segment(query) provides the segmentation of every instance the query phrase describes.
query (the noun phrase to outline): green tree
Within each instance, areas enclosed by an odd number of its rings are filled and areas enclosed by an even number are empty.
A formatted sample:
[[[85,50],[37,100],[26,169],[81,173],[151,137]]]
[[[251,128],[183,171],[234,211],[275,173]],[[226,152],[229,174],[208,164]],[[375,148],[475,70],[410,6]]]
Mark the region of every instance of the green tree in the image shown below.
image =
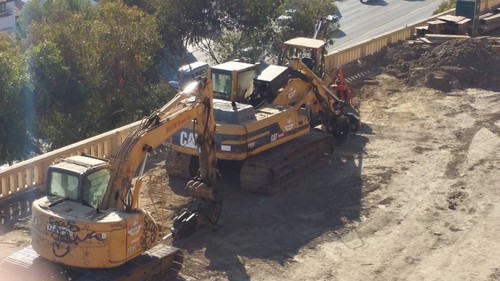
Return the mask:
[[[114,116],[106,122],[102,121],[94,126],[98,128],[112,129],[117,124],[124,124],[138,119],[149,113],[167,101],[165,85],[160,82],[158,73],[155,68],[156,57],[162,46],[155,18],[135,8],[130,8],[119,2],[111,2],[98,8],[99,17],[93,24],[92,29],[95,34],[96,42],[96,67],[101,76],[93,79],[96,96],[91,99],[96,104],[92,104],[91,108],[101,108],[105,114],[101,117]],[[124,112],[118,116],[113,114],[122,110]]]
[[[456,7],[456,1],[454,0],[443,0],[439,5],[437,9],[433,12],[433,15],[435,15],[446,11],[452,9]]]
[[[225,29],[221,36],[212,41],[209,41],[206,45],[213,59],[217,62],[221,62],[238,58],[247,57],[251,61],[256,61],[264,59],[270,63],[276,60],[281,50],[283,42],[294,37],[302,36],[307,37],[313,37],[315,26],[320,17],[324,17],[336,13],[337,9],[333,1],[313,0],[287,0],[283,1],[235,1],[239,10],[246,11],[243,13],[237,13],[233,18],[237,28],[231,28],[224,24]],[[286,10],[291,12],[290,21],[281,23],[277,20],[279,16],[284,14]],[[326,41],[330,41],[334,32],[327,32]]]
[[[188,44],[196,44],[203,38],[210,36],[218,25],[216,7],[216,1],[196,0],[125,0],[126,5],[135,6],[148,13],[155,16],[159,32],[164,46],[164,50],[161,54],[161,60],[157,63],[165,63],[175,69],[181,64],[187,63],[186,52]]]
[[[165,86],[159,81],[157,72],[154,67],[155,57],[161,46],[155,18],[135,8],[126,7],[121,1],[101,1],[99,6],[88,10],[74,9],[69,5],[52,5],[48,10],[47,16],[38,21],[32,21],[28,33],[27,41],[31,44],[27,56],[34,92],[37,117],[37,126],[39,135],[51,141],[54,147],[59,147],[117,127],[139,119],[167,101]]]
[[[31,0],[26,2],[18,19],[17,22],[19,28],[17,30],[18,36],[22,38],[26,37],[28,28],[33,21],[40,21],[48,17],[53,10],[58,7],[67,10],[75,12],[80,12],[91,16],[92,6],[89,0],[44,0],[46,1],[38,0]]]
[[[83,91],[74,86],[79,82],[72,75],[70,68],[65,63],[60,51],[53,42],[43,42],[31,48],[27,55],[29,70],[34,88],[35,107],[37,119],[36,127],[38,130],[37,135],[49,140],[57,147],[64,145],[66,139],[74,141],[78,139],[77,132],[74,130],[79,128],[78,120],[82,120],[82,114],[83,110],[77,105],[82,103],[83,97]]]
[[[25,98],[23,88],[26,82],[26,71],[22,62],[22,52],[13,39],[4,32],[0,32],[0,162],[6,161],[10,163],[14,160],[19,159],[23,159],[26,155],[26,146],[28,142],[24,108],[25,104]]]

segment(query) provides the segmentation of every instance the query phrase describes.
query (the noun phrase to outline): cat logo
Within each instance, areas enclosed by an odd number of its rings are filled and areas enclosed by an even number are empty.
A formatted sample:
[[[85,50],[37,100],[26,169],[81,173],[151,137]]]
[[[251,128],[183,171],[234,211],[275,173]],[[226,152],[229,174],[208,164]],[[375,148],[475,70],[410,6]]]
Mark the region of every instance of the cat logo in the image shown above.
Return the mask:
[[[194,149],[198,148],[197,147],[195,139],[195,135],[191,132],[188,133],[184,131],[183,130],[180,134],[180,144],[182,147],[186,147]]]

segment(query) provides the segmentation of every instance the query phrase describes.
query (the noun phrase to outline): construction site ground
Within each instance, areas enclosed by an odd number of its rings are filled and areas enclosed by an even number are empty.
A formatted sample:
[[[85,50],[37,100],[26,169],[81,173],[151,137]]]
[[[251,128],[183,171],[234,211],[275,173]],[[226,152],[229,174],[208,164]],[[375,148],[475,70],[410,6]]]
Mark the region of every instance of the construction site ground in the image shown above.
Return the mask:
[[[225,174],[223,211],[218,225],[201,229],[188,238],[172,243],[185,251],[184,265],[175,279],[182,280],[493,280],[500,280],[500,105],[500,92],[474,88],[452,89],[446,92],[410,83],[382,72],[372,78],[352,83],[363,121],[362,129],[345,144],[337,146],[333,154],[322,157],[314,168],[290,182],[285,190],[271,196],[250,193],[240,190],[233,175]],[[166,217],[170,219],[190,200],[183,188],[185,181],[178,179],[169,180],[165,173],[162,149],[151,158],[149,171],[169,183],[165,193],[167,200]],[[30,244],[30,220],[26,219],[15,226],[13,230],[0,236],[0,259]],[[154,210],[145,193],[142,207]],[[159,184],[151,184],[156,191],[154,199],[158,207]]]

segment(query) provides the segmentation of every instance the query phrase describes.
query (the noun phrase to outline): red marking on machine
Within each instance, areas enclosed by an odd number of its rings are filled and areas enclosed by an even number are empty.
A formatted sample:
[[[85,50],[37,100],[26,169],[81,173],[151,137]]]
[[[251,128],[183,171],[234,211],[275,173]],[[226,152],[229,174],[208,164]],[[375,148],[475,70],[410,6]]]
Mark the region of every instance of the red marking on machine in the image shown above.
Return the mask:
[[[140,230],[142,226],[142,223],[139,221],[138,221],[134,223],[128,228],[128,234],[132,236],[137,234]]]
[[[288,92],[287,95],[290,100],[295,94],[296,92],[296,89],[295,88],[291,88]]]

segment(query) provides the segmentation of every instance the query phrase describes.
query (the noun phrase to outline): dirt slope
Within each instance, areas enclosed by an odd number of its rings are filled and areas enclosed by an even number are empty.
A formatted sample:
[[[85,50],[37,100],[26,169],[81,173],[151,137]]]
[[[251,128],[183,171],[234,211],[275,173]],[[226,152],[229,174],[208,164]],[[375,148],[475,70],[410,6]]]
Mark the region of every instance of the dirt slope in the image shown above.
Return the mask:
[[[188,251],[181,277],[190,280],[202,279],[219,280],[495,280],[500,277],[500,240],[497,236],[500,226],[497,222],[500,215],[498,184],[500,177],[500,93],[477,90],[458,91],[450,95],[426,88],[409,88],[393,77],[383,75],[377,77],[378,85],[365,86],[362,90],[361,112],[365,123],[359,134],[353,137],[348,145],[338,148],[334,154],[321,160],[321,167],[289,187],[289,189],[271,197],[264,197],[231,189],[227,195],[225,209],[219,226],[212,230],[200,231],[192,237],[177,244]]]
[[[411,86],[434,88],[446,92],[450,92],[457,89],[476,88],[500,91],[500,55],[486,44],[487,39],[477,39],[451,40],[439,45],[433,45],[404,43],[384,47],[381,51],[366,57],[342,67],[347,76],[368,70],[375,72],[383,72],[399,78]]]

